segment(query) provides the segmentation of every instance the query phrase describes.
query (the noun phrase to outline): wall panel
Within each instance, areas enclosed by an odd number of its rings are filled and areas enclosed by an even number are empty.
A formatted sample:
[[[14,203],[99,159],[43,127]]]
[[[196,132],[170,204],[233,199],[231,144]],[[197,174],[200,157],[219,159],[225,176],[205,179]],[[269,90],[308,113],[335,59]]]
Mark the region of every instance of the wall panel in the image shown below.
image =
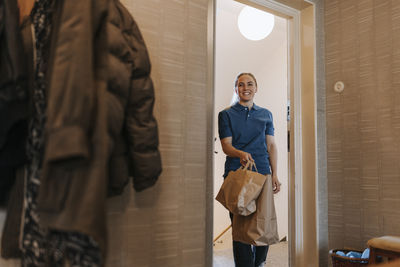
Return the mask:
[[[149,50],[152,66],[152,77],[155,85],[156,95],[155,113],[159,124],[160,146],[163,164],[163,172],[156,186],[143,192],[137,193],[130,188],[122,196],[111,199],[108,211],[110,244],[107,266],[113,267],[180,266],[205,266],[206,258],[206,208],[207,120],[207,28],[208,0],[193,1],[185,0],[126,0],[122,1],[128,8],[139,25]]]
[[[366,247],[366,243],[369,238],[382,235],[400,235],[400,211],[396,208],[400,201],[400,170],[398,162],[400,155],[399,120],[400,115],[399,104],[400,28],[400,2],[387,0],[383,1],[369,0],[330,0],[325,2],[326,82],[327,88],[326,99],[327,123],[327,151],[329,215],[329,248],[349,247],[361,249]],[[345,91],[340,94],[334,92],[332,88],[335,82],[340,80],[345,83]]]

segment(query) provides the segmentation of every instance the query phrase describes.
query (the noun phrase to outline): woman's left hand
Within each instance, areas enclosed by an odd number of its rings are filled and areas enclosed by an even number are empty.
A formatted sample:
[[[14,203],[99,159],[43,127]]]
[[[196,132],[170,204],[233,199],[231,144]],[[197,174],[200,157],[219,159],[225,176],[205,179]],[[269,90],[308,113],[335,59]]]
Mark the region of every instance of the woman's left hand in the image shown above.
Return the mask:
[[[280,188],[281,184],[279,181],[277,176],[272,176],[272,181],[273,191],[275,195],[277,193],[280,192]]]

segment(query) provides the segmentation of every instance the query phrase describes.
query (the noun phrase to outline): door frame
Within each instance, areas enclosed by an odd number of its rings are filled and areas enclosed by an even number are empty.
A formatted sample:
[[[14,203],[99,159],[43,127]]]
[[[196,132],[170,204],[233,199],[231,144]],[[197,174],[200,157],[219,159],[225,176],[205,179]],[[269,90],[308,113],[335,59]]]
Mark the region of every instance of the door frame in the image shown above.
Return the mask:
[[[303,254],[306,249],[316,249],[315,253],[318,257],[318,239],[304,241],[303,231],[304,227],[303,222],[303,217],[310,213],[308,208],[306,215],[303,205],[303,162],[302,157],[303,153],[302,104],[302,79],[301,70],[302,66],[301,55],[301,11],[290,7],[272,0],[232,0],[263,8],[271,12],[288,20],[288,87],[290,94],[291,107],[290,122],[291,138],[289,162],[289,169],[288,216],[289,266],[302,266],[304,262]],[[214,106],[215,36],[215,16],[216,0],[209,0],[208,19],[208,89],[207,111],[208,125],[208,139],[207,143],[208,147],[208,177],[206,186],[208,193],[206,207],[207,207],[206,238],[206,266],[212,266],[212,261],[213,247],[212,243],[213,233],[213,185],[214,181],[213,176],[213,155],[214,147],[213,132]],[[315,155],[315,164],[316,168],[315,177],[316,186],[318,185],[317,180],[318,175],[317,152],[316,148]],[[314,212],[315,218],[318,218],[318,208],[315,202],[315,207]],[[316,221],[315,227],[311,230],[318,236],[317,231],[318,225]],[[319,190],[315,189],[316,201],[319,201],[318,196]],[[317,144],[317,133],[315,139],[315,147],[322,144]],[[317,82],[315,76],[314,81],[314,88],[316,88]],[[316,5],[311,1],[307,1],[314,6],[315,13]],[[317,114],[316,105],[313,113]],[[315,116],[315,126],[317,123],[317,116]],[[316,57],[314,57],[314,66],[317,66],[315,61]],[[315,26],[315,16],[314,12],[314,26]],[[319,262],[317,257],[314,261]],[[317,49],[316,44],[314,49]]]

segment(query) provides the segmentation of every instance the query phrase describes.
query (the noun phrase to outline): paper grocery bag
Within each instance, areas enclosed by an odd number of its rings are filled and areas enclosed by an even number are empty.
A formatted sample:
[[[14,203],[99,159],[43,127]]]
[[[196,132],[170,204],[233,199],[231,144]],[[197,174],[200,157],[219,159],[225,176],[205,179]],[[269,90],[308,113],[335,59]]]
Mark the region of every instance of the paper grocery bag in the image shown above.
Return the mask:
[[[262,246],[271,245],[279,242],[279,239],[277,227],[277,221],[275,209],[271,175],[267,175],[262,191],[256,202],[257,208],[256,212],[248,216],[234,215],[232,229],[233,240],[236,241],[257,246]]]
[[[260,194],[266,179],[266,176],[252,170],[253,166],[256,169],[254,162],[248,162],[245,167],[241,167],[235,171],[231,171],[225,179],[215,199],[218,201],[233,214],[237,214],[245,216],[254,213],[256,209],[256,200]]]

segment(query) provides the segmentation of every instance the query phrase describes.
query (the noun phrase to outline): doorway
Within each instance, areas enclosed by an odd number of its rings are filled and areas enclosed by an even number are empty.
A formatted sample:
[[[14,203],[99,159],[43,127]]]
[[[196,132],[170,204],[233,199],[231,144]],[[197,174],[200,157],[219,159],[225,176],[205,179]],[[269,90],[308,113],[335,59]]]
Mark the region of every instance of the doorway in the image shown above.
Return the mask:
[[[287,21],[287,53],[288,57],[287,80],[287,91],[290,102],[290,122],[287,127],[290,131],[290,147],[287,182],[288,196],[288,226],[289,258],[289,266],[318,266],[318,243],[326,237],[317,236],[317,226],[321,232],[320,224],[317,225],[317,217],[320,222],[317,212],[317,191],[321,189],[317,187],[317,175],[319,163],[317,167],[316,117],[315,58],[315,46],[314,5],[305,1],[298,1],[294,2],[282,0],[267,0],[263,1],[255,0],[234,0],[230,2],[240,2],[274,14]],[[213,57],[215,69],[217,66],[218,51],[216,49],[217,36],[212,36],[215,48]],[[221,173],[214,173],[214,181],[221,178]],[[213,148],[217,148],[219,139],[213,139]],[[217,98],[218,90],[215,82],[214,94]],[[214,228],[214,237],[219,235],[218,230]],[[216,73],[212,73],[212,77],[217,81]],[[218,107],[214,107],[215,111],[213,116],[219,111]],[[218,190],[219,186],[214,185],[214,192]],[[230,87],[233,91],[233,77]],[[215,16],[213,22],[214,28],[216,20]],[[259,101],[256,95],[255,102]],[[279,158],[283,157],[281,151]],[[213,159],[218,154],[213,154]],[[216,28],[212,31],[217,33]],[[229,64],[233,64],[231,59]]]
[[[259,106],[266,108],[272,112],[274,120],[275,138],[278,149],[278,176],[282,184],[282,191],[274,197],[278,221],[278,232],[283,244],[279,244],[279,251],[280,266],[288,266],[287,247],[288,227],[288,112],[289,94],[288,79],[288,44],[287,19],[267,13],[258,9],[254,10],[246,4],[230,0],[216,0],[215,57],[214,135],[215,139],[214,150],[214,198],[223,181],[222,175],[224,170],[225,155],[222,150],[218,136],[218,112],[230,106],[234,90],[234,81],[239,72],[252,72],[257,79],[258,87],[254,102]],[[231,232],[229,228],[231,222],[225,208],[218,202],[214,200],[214,261],[221,261],[220,265],[217,263],[213,266],[233,266]],[[237,22],[249,22],[240,20],[247,10],[261,16],[269,16],[273,18],[269,23],[274,26],[268,36],[256,36],[263,31],[242,32]],[[273,246],[269,253],[274,258],[274,251],[278,246]],[[222,263],[224,259],[230,257],[231,261]],[[258,40],[251,40],[252,36],[257,37]],[[245,34],[254,34],[249,37]],[[269,260],[277,261],[269,257]]]

